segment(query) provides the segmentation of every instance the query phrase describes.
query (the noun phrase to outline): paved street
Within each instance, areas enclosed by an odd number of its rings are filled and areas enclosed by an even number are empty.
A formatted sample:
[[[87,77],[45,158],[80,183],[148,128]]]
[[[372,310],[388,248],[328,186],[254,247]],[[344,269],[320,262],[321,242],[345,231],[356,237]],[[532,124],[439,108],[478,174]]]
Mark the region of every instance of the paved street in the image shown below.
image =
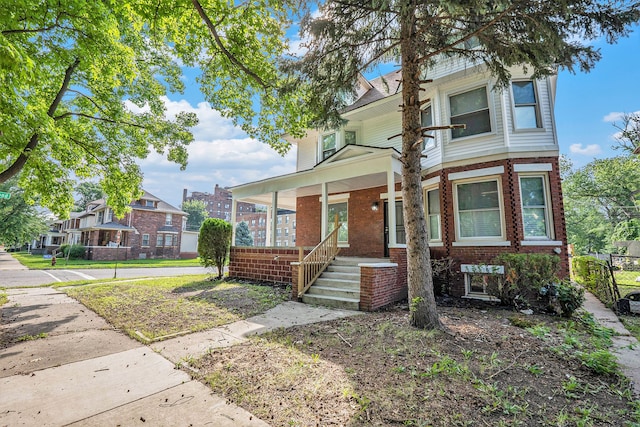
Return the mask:
[[[4,251],[0,251],[0,286],[7,287],[15,287],[34,286],[86,279],[106,279],[114,277],[114,269],[76,269],[28,270]],[[176,276],[192,274],[205,274],[212,271],[203,267],[166,267],[164,268],[118,268],[116,273],[118,278],[152,277],[167,276]]]

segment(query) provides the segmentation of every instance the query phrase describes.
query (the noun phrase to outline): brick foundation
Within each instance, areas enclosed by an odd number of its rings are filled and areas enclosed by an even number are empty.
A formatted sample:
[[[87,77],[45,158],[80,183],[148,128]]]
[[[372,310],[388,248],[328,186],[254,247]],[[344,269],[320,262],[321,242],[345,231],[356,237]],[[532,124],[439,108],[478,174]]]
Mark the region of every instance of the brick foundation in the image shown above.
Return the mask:
[[[298,248],[267,247],[234,247],[231,248],[229,266],[229,277],[264,282],[270,282],[282,284],[288,284],[292,283],[292,272],[291,263],[299,261],[299,252]]]

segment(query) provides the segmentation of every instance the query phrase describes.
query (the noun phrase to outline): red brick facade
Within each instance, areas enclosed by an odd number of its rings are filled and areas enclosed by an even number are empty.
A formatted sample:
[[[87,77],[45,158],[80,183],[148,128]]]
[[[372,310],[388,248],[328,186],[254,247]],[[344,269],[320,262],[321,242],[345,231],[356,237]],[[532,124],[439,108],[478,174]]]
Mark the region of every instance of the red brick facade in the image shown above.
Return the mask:
[[[158,231],[165,227],[166,217],[166,213],[148,210],[141,210],[135,209],[126,214],[124,218],[118,222],[124,225],[130,224],[137,230],[139,234],[133,233],[129,233],[129,238],[128,245],[131,246],[131,256],[136,259],[140,258],[140,254],[147,258],[180,258],[180,245],[182,226],[182,215],[172,214],[172,224],[173,232],[168,232]],[[168,234],[176,236],[172,241],[170,245],[165,246],[166,242],[165,236]],[[148,245],[142,246],[143,238],[146,233],[149,237]],[[162,235],[162,246],[157,246],[157,235]],[[128,221],[131,215],[131,222]]]
[[[229,273],[229,277],[243,279],[287,284],[292,283],[292,272],[291,263],[299,260],[299,252],[298,248],[262,247],[263,248],[251,247],[237,247],[233,246],[230,252]]]

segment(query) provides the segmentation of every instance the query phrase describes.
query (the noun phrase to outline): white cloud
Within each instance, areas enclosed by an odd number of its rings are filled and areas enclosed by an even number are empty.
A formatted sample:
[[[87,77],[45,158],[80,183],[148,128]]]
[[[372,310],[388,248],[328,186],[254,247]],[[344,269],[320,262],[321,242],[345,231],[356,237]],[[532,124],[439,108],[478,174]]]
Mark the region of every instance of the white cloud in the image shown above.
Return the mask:
[[[186,170],[180,171],[179,166],[166,160],[165,156],[153,152],[139,163],[144,173],[143,187],[156,196],[177,207],[181,204],[183,189],[187,188],[189,192],[195,191],[212,192],[216,184],[224,187],[237,185],[294,172],[296,160],[295,146],[284,158],[267,145],[248,137],[242,130],[234,127],[232,121],[221,116],[219,112],[211,109],[208,103],[203,102],[194,107],[187,100],[173,101],[164,99],[169,117],[180,111],[193,112],[199,116],[200,123],[192,129],[195,140],[188,146],[189,160]]]
[[[574,154],[593,156],[600,154],[602,151],[601,147],[597,144],[590,144],[583,148],[583,144],[578,143],[572,144],[569,148],[570,152]]]
[[[610,112],[610,113],[605,116],[604,115],[603,121],[612,123],[615,122],[622,120],[622,118],[625,113],[621,112]]]

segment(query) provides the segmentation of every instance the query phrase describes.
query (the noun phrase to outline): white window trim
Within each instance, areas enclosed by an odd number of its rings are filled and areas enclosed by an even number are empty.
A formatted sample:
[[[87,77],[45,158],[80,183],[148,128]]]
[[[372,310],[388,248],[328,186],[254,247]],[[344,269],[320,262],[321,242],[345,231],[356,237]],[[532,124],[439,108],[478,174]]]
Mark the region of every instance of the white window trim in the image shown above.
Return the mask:
[[[484,292],[480,293],[475,292],[471,292],[470,285],[470,281],[471,275],[476,274],[484,275],[489,274],[504,274],[504,266],[496,265],[485,265],[461,264],[460,272],[464,274],[465,293],[464,298],[492,301],[499,301],[499,299]]]
[[[543,236],[524,237],[523,241],[532,242],[552,242],[555,236],[550,191],[549,178],[547,173],[518,173],[518,182],[520,193],[520,205],[522,221],[523,233],[524,235],[524,210],[525,208],[522,202],[522,193],[521,178],[532,177],[537,177],[542,178],[544,187],[545,209],[545,218],[547,231],[547,235],[543,237]]]
[[[513,167],[515,172],[548,172],[552,171],[552,163],[534,163],[532,164],[515,164]]]
[[[473,85],[467,87],[446,93],[446,105],[449,123],[451,120],[452,115],[451,110],[451,104],[450,99],[451,97],[475,90],[481,87],[484,87],[487,94],[487,107],[489,111],[489,116],[491,131],[461,137],[457,138],[453,138],[452,131],[448,131],[448,139],[449,143],[464,141],[475,138],[483,137],[496,134],[496,120],[494,116],[495,112],[495,105],[492,92],[489,90],[488,85]]]
[[[426,152],[438,147],[437,146],[437,132],[433,131],[430,135],[433,137],[423,137],[423,147],[422,152]],[[431,112],[431,127],[435,126],[435,121],[434,108],[431,102],[425,106],[421,108],[421,125],[422,123],[422,115],[425,111],[426,108],[430,108]]]
[[[504,174],[504,166],[497,166],[495,167],[484,168],[466,171],[461,172],[451,173],[447,176],[449,181],[453,181],[466,179],[467,180],[472,178],[489,177],[495,175]]]
[[[506,241],[505,219],[504,204],[501,175],[496,176],[488,176],[481,179],[464,179],[453,182],[454,224],[455,222],[455,236],[456,240],[452,242],[452,246],[510,246],[510,241]],[[458,204],[458,185],[463,184],[467,184],[479,182],[486,182],[489,181],[497,181],[497,186],[499,207],[499,211],[501,222],[500,227],[501,235],[497,236],[467,237],[461,238]]]
[[[427,187],[432,187],[437,186],[440,182],[441,180],[439,175],[434,177],[433,177],[426,180],[422,181],[421,185],[424,190]]]
[[[150,235],[145,233],[146,234],[142,234],[141,243],[141,247],[149,247],[150,245]],[[147,243],[145,246],[144,241],[145,240],[144,236],[147,236]]]
[[[423,187],[423,197],[424,209],[427,225],[427,230],[430,230],[429,223],[428,195],[428,192],[435,190],[440,190],[438,185],[430,187]],[[428,243],[430,246],[434,246],[434,244],[439,243],[442,245],[442,208],[439,214],[438,224],[439,238],[435,239],[432,239],[430,234],[428,231],[428,236],[429,238]]]
[[[514,79],[511,81],[510,88],[511,114],[512,118],[512,128],[514,133],[527,132],[539,132],[545,130],[542,116],[540,99],[538,85],[538,81],[534,79],[521,78],[523,79]],[[517,124],[516,111],[516,104],[513,92],[513,82],[533,82],[534,95],[536,99],[535,107],[537,126],[534,128],[519,128]]]

